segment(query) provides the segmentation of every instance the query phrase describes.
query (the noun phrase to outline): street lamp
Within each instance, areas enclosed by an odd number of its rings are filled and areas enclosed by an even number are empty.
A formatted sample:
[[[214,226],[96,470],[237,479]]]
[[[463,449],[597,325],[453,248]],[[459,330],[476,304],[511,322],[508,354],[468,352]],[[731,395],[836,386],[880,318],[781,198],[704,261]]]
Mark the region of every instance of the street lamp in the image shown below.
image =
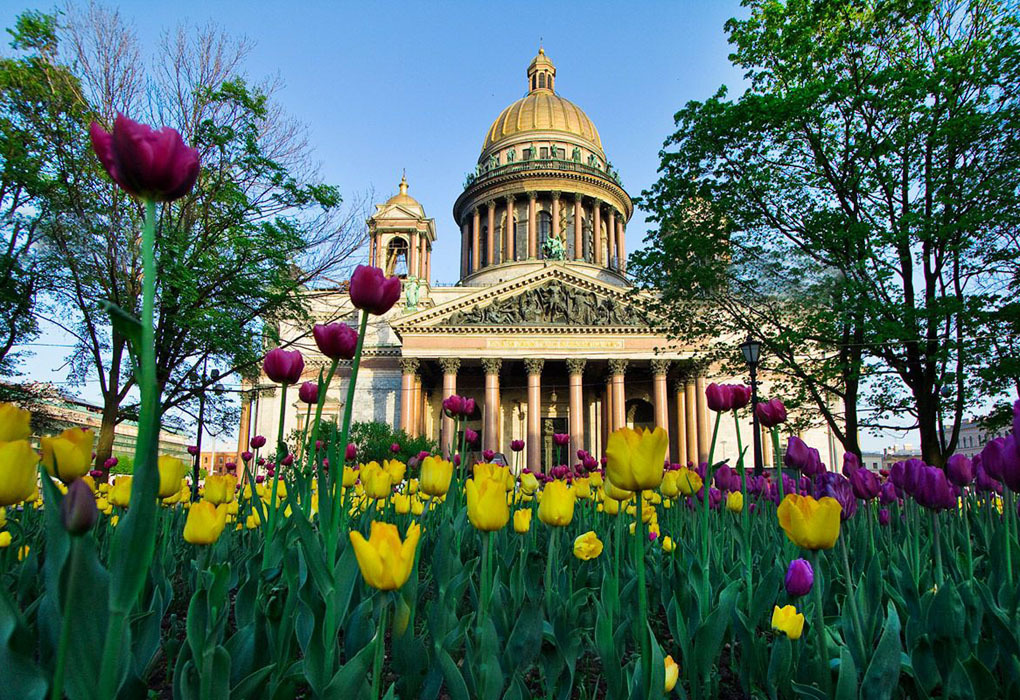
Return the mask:
[[[759,477],[763,472],[762,452],[760,428],[756,408],[758,402],[757,387],[757,368],[760,360],[761,342],[754,339],[750,333],[746,340],[739,347],[750,371],[751,386],[752,390],[751,405],[753,436],[753,448],[754,474]]]
[[[207,385],[209,381],[217,382],[212,390],[219,395],[224,391],[223,385],[217,381],[220,377],[219,369],[213,368],[207,375],[206,368],[206,361],[203,361],[203,369],[201,386],[199,388],[199,399],[198,434],[196,444],[196,452],[193,467],[192,501],[198,501],[198,485],[200,473],[201,447],[204,428],[204,414],[205,394],[208,389]],[[210,464],[210,469],[215,465]]]

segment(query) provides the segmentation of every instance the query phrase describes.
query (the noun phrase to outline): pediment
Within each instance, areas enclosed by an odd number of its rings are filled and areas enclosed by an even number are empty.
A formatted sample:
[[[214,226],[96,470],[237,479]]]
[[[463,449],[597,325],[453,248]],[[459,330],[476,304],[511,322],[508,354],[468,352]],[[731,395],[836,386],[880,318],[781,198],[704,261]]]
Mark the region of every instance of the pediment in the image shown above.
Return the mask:
[[[570,270],[564,265],[554,265],[537,272],[474,292],[404,318],[393,325],[397,333],[502,332],[588,332],[647,333],[651,331],[648,312],[641,296],[633,293],[630,289],[618,287]]]
[[[414,210],[407,206],[402,204],[386,204],[384,205],[377,205],[377,210],[372,218],[377,221],[392,220],[413,220],[417,221],[423,219],[423,212]]]

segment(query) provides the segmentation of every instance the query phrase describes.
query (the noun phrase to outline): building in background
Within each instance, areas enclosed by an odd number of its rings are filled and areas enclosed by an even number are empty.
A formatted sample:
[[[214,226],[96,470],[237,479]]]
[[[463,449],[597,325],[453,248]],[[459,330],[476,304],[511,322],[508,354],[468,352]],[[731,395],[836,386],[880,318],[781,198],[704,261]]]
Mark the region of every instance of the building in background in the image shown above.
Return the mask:
[[[398,193],[377,207],[368,222],[369,263],[403,279],[403,299],[384,317],[370,317],[353,406],[354,421],[384,421],[409,433],[435,439],[445,453],[457,439],[452,420],[442,415],[441,400],[454,393],[475,397],[478,407],[465,426],[481,434],[481,448],[508,454],[511,440],[525,440],[527,467],[544,470],[582,449],[601,456],[610,432],[622,426],[666,428],[670,436],[669,458],[676,463],[707,461],[713,416],[706,407],[705,388],[709,382],[743,381],[697,361],[698,347],[675,344],[652,327],[647,292],[636,292],[626,274],[626,229],[635,208],[608,156],[595,125],[582,109],[559,94],[556,68],[541,48],[526,70],[526,95],[507,106],[486,131],[478,159],[453,207],[454,234],[460,236],[460,260],[437,260],[435,264],[460,270],[454,287],[431,282],[437,227],[402,177]],[[247,448],[250,435],[275,436],[280,397],[277,389],[243,403],[237,453]],[[343,288],[329,295],[318,289],[310,300],[316,322],[344,321],[357,328],[358,315]],[[306,359],[304,381],[315,381],[326,364],[305,328],[284,321],[279,328],[281,340],[294,340]],[[325,396],[324,418],[339,419],[346,396],[349,366],[343,362]],[[803,434],[832,470],[842,463],[842,450],[826,428]],[[303,430],[306,413],[291,390],[285,410],[285,435]],[[733,420],[722,420],[716,458],[738,458]],[[552,442],[554,432],[570,435],[570,448],[561,458]],[[771,464],[771,440],[763,437],[764,463]],[[742,427],[745,445],[750,445],[750,417]],[[743,338],[732,338],[735,353]]]
[[[976,420],[966,419],[960,422],[960,430],[957,444],[956,453],[965,455],[970,458],[980,453],[986,444],[995,438],[1002,437],[1009,433],[1011,428],[1004,428],[994,433],[987,432]],[[947,436],[952,432],[952,425],[946,427]]]

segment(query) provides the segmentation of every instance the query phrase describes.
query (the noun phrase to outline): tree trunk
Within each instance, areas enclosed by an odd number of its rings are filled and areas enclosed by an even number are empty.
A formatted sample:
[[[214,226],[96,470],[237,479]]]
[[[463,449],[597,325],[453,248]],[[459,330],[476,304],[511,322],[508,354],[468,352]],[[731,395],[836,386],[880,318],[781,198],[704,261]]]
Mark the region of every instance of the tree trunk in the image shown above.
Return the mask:
[[[107,459],[112,456],[112,450],[119,409],[119,401],[116,393],[108,391],[105,397],[101,423],[96,451],[95,467],[104,472],[103,480],[108,480],[108,474],[104,464]]]

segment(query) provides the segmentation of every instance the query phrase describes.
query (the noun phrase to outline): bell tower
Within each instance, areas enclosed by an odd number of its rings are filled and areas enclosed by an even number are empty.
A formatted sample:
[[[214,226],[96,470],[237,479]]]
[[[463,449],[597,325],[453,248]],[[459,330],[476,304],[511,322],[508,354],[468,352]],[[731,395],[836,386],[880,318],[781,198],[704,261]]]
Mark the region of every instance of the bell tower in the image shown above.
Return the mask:
[[[370,247],[369,264],[380,267],[387,276],[396,275],[405,280],[405,285],[412,282],[428,287],[431,276],[431,251],[436,238],[434,219],[427,217],[421,204],[407,193],[409,186],[403,175],[399,185],[399,192],[384,203],[375,205],[377,209],[368,220]]]

